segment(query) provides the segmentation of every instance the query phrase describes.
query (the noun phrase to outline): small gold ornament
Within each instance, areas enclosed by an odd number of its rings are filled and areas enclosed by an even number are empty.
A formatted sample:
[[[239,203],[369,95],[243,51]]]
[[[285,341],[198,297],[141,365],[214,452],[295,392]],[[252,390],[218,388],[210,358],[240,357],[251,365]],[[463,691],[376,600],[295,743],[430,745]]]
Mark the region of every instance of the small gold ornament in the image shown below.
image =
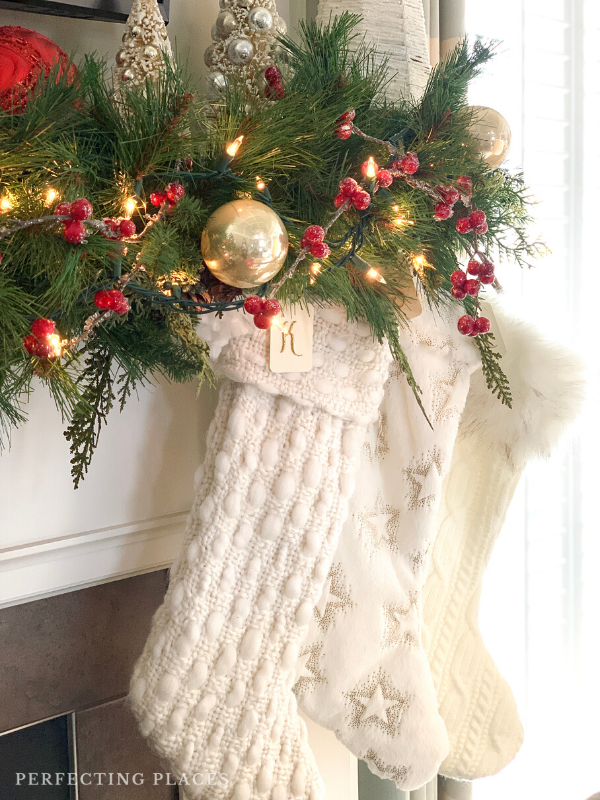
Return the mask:
[[[241,199],[232,201],[218,208],[210,217],[202,233],[201,246],[205,264],[214,276],[224,283],[240,288],[251,288],[266,282],[279,272],[285,261],[288,249],[288,238],[286,229],[278,215],[266,205],[254,200]]]
[[[491,169],[496,169],[503,163],[507,156],[511,140],[511,133],[509,124],[501,114],[492,108],[480,106],[473,106],[469,109],[472,114],[472,122],[470,126],[470,132],[479,144],[480,155],[484,158]]]

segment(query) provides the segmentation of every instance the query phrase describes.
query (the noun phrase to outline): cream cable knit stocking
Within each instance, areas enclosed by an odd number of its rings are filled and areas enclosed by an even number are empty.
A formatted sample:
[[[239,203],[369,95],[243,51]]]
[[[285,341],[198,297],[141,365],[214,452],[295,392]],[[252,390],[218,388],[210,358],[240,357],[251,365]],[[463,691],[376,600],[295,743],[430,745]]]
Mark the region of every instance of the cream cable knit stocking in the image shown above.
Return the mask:
[[[295,688],[301,708],[316,722],[331,729],[352,752],[366,760],[372,772],[394,781],[403,790],[417,789],[433,777],[448,751],[447,735],[437,707],[437,700],[425,652],[421,645],[421,592],[427,569],[427,552],[433,541],[443,475],[447,470],[472,371],[480,364],[474,343],[457,333],[455,320],[443,321],[427,307],[402,335],[402,344],[423,393],[422,399],[433,426],[431,430],[402,374],[393,374],[387,385],[379,424],[370,428],[357,479],[357,487],[323,594],[315,608],[306,641],[302,644]]]
[[[149,639],[132,677],[131,702],[143,730],[179,777],[186,776],[188,797],[284,800],[288,798],[319,798],[320,782],[291,690],[299,643],[328,572],[350,496],[366,425],[375,420],[391,358],[387,347],[374,343],[366,326],[347,323],[340,309],[318,311],[314,331],[314,369],[305,374],[271,374],[267,364],[267,336],[256,329],[225,344],[216,366],[226,378],[208,438],[207,453],[183,548],[164,603],[157,612]]]
[[[523,732],[514,697],[486,649],[478,627],[479,603],[484,572],[519,479],[527,461],[535,455],[547,455],[563,431],[577,413],[583,393],[582,366],[579,359],[565,349],[543,341],[535,329],[506,314],[496,301],[493,305],[496,321],[493,329],[499,331],[508,351],[501,364],[509,379],[514,399],[512,411],[500,405],[489,393],[480,374],[474,375],[448,474],[445,479],[438,521],[439,532],[431,553],[430,570],[424,590],[425,641],[441,714],[446,724],[451,750],[440,770],[443,775],[469,780],[498,772],[513,759],[521,744]]]

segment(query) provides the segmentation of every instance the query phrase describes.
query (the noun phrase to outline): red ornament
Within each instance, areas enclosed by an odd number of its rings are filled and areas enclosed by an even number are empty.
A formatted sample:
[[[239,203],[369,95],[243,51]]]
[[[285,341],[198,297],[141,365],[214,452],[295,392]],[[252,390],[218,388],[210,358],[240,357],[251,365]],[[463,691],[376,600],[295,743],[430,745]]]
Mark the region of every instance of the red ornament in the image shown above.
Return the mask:
[[[0,31],[0,109],[10,113],[20,113],[24,111],[29,97],[41,76],[48,77],[53,69],[57,70],[57,80],[68,70],[67,77],[69,85],[73,82],[77,73],[74,64],[70,63],[67,54],[51,40],[35,31],[16,26],[1,26]]]
[[[254,323],[257,328],[265,330],[271,326],[273,320],[273,316],[260,313],[254,316]]]
[[[270,298],[264,301],[264,306],[262,312],[265,316],[274,316],[281,313],[281,305],[279,301],[275,298]]]
[[[127,299],[120,290],[113,289],[108,292],[110,303],[109,309],[119,315],[124,315],[129,309],[129,303]]]
[[[340,193],[341,194],[336,195],[333,202],[335,208],[338,209],[347,202],[349,198],[345,195]]]
[[[491,284],[493,283],[495,279],[495,275],[493,274],[491,275],[481,275],[480,278],[480,283],[485,284]]]
[[[31,324],[31,332],[35,338],[44,338],[50,336],[55,333],[55,325],[54,321],[46,318],[38,318]]]
[[[150,194],[150,200],[151,204],[158,207],[162,205],[167,199],[167,193],[162,191],[156,191]]]
[[[58,216],[70,216],[71,203],[67,202],[61,202],[56,206],[54,210],[54,214]]]
[[[168,200],[171,205],[175,205],[180,202],[185,195],[185,189],[183,185],[179,183],[172,183],[166,187],[165,191]]]
[[[92,218],[93,210],[91,203],[86,198],[80,198],[71,203],[70,209],[70,215],[72,219],[82,221]]]
[[[352,203],[354,207],[358,210],[366,210],[371,202],[371,197],[368,191],[363,190],[359,190],[353,195],[352,199]]]
[[[389,171],[385,169],[381,169],[377,174],[377,180],[380,187],[385,188],[389,187],[393,181],[393,177]]]
[[[467,280],[467,276],[464,271],[460,270],[456,270],[451,274],[450,278],[452,285],[456,287],[462,287]]]
[[[94,305],[101,310],[109,310],[112,304],[112,300],[108,291],[104,290],[100,290],[94,294]]]
[[[136,232],[136,228],[135,224],[132,220],[128,219],[123,219],[119,224],[119,231],[121,235],[126,238],[133,236]]]
[[[472,230],[472,226],[469,217],[461,217],[456,222],[456,229],[459,233],[464,234],[468,233]]]
[[[480,275],[482,270],[482,264],[477,260],[473,258],[468,262],[468,266],[467,270],[469,274],[476,276]]]
[[[328,257],[330,253],[330,249],[328,245],[322,241],[311,243],[309,253],[314,257],[319,259],[323,259]]]
[[[491,324],[489,319],[483,316],[478,318],[475,322],[474,326],[474,330],[479,334],[484,334],[490,332]]]
[[[480,282],[475,279],[470,279],[465,282],[462,287],[466,293],[472,296],[476,296],[480,289]]]
[[[439,195],[443,198],[444,202],[452,206],[460,199],[460,194],[456,188],[452,185],[444,186],[439,185],[434,187]]]
[[[352,197],[356,192],[360,190],[359,185],[356,180],[350,177],[348,177],[339,182],[339,190],[341,194],[348,198]]]
[[[261,297],[257,296],[248,296],[244,302],[244,308],[246,312],[254,316],[255,315],[262,312],[264,301]]]
[[[351,122],[355,119],[356,113],[354,109],[351,109],[346,112],[343,113],[339,118],[340,121],[346,121]]]
[[[311,243],[322,242],[325,236],[325,231],[321,226],[317,225],[311,225],[307,227],[304,233],[304,239]]]
[[[419,168],[420,164],[419,159],[416,153],[412,152],[408,152],[399,160],[399,164],[400,170],[406,174],[411,175],[417,172]]]
[[[337,136],[342,140],[348,139],[352,135],[353,131],[351,123],[343,123],[338,125],[335,131]]]
[[[480,210],[475,210],[470,214],[469,219],[472,228],[476,228],[486,223],[486,216],[484,212]]]
[[[453,211],[451,206],[444,202],[440,202],[436,204],[434,212],[434,218],[439,221],[447,220],[453,215]]]
[[[66,241],[72,244],[81,244],[85,239],[87,235],[86,229],[82,221],[76,220],[67,220],[64,224],[63,231],[63,235]]]
[[[460,286],[452,286],[451,293],[454,298],[460,300],[464,299],[466,297],[466,293],[464,289]]]
[[[473,332],[475,324],[474,320],[471,316],[467,315],[463,315],[458,321],[457,325],[458,331],[464,335],[469,335]]]
[[[457,186],[459,186],[466,194],[470,195],[472,191],[472,179],[467,176],[460,176],[456,181]]]

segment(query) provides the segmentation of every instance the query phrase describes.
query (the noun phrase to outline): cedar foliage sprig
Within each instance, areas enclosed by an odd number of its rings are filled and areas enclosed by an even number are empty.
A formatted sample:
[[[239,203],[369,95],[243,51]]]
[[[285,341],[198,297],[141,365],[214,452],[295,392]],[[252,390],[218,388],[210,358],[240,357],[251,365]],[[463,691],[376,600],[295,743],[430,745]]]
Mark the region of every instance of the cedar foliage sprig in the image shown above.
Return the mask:
[[[251,196],[270,205],[284,219],[291,243],[288,258],[274,286],[297,257],[304,228],[310,223],[327,224],[342,177],[361,177],[360,166],[372,154],[382,168],[390,157],[387,149],[355,136],[341,142],[334,134],[340,115],[352,107],[363,132],[419,154],[419,177],[432,185],[451,182],[465,173],[473,178],[473,203],[487,214],[489,229],[483,240],[487,248],[525,265],[542,249],[527,237],[530,199],[521,178],[500,170],[489,172],[469,132],[468,85],[492,55],[493,47],[462,43],[433,71],[422,100],[386,101],[387,67],[355,32],[358,18],[346,13],[326,24],[302,23],[298,42],[283,36],[285,97],[277,103],[253,100],[250,108],[242,87],[230,82],[225,96],[211,103],[193,95],[188,77],[167,60],[160,79],[140,89],[123,87],[120,106],[115,104],[106,63],[92,55],[85,58],[78,80],[69,86],[65,78],[40,81],[23,114],[0,113],[0,196],[9,195],[14,218],[30,219],[50,214],[43,196],[50,185],[68,202],[84,195],[92,203],[96,218],[121,216],[125,197],[135,196],[138,208],[133,217],[139,232],[152,212],[150,194],[176,179],[185,185],[187,196],[140,239],[124,246],[93,233],[83,245],[71,246],[62,238],[58,224],[20,230],[1,240],[0,289],[0,434],[25,420],[25,403],[36,375],[47,384],[67,424],[75,483],[83,479],[110,408],[124,405],[133,390],[161,374],[174,381],[210,378],[207,348],[194,333],[193,318],[208,310],[227,311],[244,303],[241,291],[219,284],[202,265],[199,234],[214,209],[238,196]],[[419,279],[427,302],[434,306],[457,306],[450,294],[449,276],[466,257],[465,240],[455,230],[454,221],[435,222],[432,199],[400,179],[386,191],[378,191],[366,212],[346,211],[327,232],[331,253],[314,281],[308,258],[277,291],[281,301],[345,305],[349,319],[366,320],[379,341],[387,340],[418,400],[420,393],[400,344],[397,326],[410,324],[402,310],[414,277],[412,257],[422,253],[434,268]],[[94,291],[113,287],[118,276],[128,274],[136,263],[145,266],[125,287],[131,310],[100,325],[83,346],[45,363],[27,355],[20,342],[36,316],[52,317],[65,340],[77,337],[94,308]],[[505,402],[510,395],[489,336],[477,339],[490,388]],[[225,145],[242,133],[245,142],[229,167],[221,167]],[[370,282],[360,264],[370,264],[387,280],[385,284]],[[256,192],[256,174],[268,185],[269,194]],[[0,235],[7,218],[0,215]]]
[[[489,390],[500,400],[502,404],[512,408],[512,403],[513,399],[509,383],[499,364],[501,357],[500,353],[494,349],[494,344],[495,338],[493,332],[476,337],[475,341],[480,352],[482,364],[482,372]]]

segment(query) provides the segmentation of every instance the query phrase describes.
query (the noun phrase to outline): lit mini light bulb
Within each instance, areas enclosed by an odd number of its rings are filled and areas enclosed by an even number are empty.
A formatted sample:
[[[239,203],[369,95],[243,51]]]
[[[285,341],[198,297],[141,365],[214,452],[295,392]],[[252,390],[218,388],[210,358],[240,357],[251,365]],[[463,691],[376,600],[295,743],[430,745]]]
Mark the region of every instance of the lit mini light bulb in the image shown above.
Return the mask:
[[[264,182],[260,176],[256,176],[256,186],[257,190],[261,192],[265,190],[266,186],[265,182]]]
[[[363,166],[363,174],[368,178],[372,180],[376,177],[379,170],[378,166],[372,155]]]
[[[378,281],[379,283],[386,284],[387,282],[383,277],[378,271],[371,267],[366,273],[367,277],[370,279]]]
[[[233,158],[237,153],[243,141],[244,137],[242,134],[233,141],[226,146],[226,151],[227,155]]]
[[[60,337],[56,334],[51,334],[47,339],[48,344],[52,349],[52,353],[51,357],[58,357],[62,355],[62,349]]]
[[[313,275],[317,275],[321,270],[321,266],[317,263],[313,263],[310,268],[310,272],[311,271]]]
[[[7,197],[3,197],[0,201],[0,210],[5,211],[11,210],[10,209],[12,205],[10,199]]]
[[[131,217],[136,209],[137,205],[135,198],[130,197],[125,200],[124,205],[125,213],[128,218],[132,218]]]
[[[58,191],[51,187],[47,191],[45,195],[45,204],[49,206],[53,204],[59,197]]]

